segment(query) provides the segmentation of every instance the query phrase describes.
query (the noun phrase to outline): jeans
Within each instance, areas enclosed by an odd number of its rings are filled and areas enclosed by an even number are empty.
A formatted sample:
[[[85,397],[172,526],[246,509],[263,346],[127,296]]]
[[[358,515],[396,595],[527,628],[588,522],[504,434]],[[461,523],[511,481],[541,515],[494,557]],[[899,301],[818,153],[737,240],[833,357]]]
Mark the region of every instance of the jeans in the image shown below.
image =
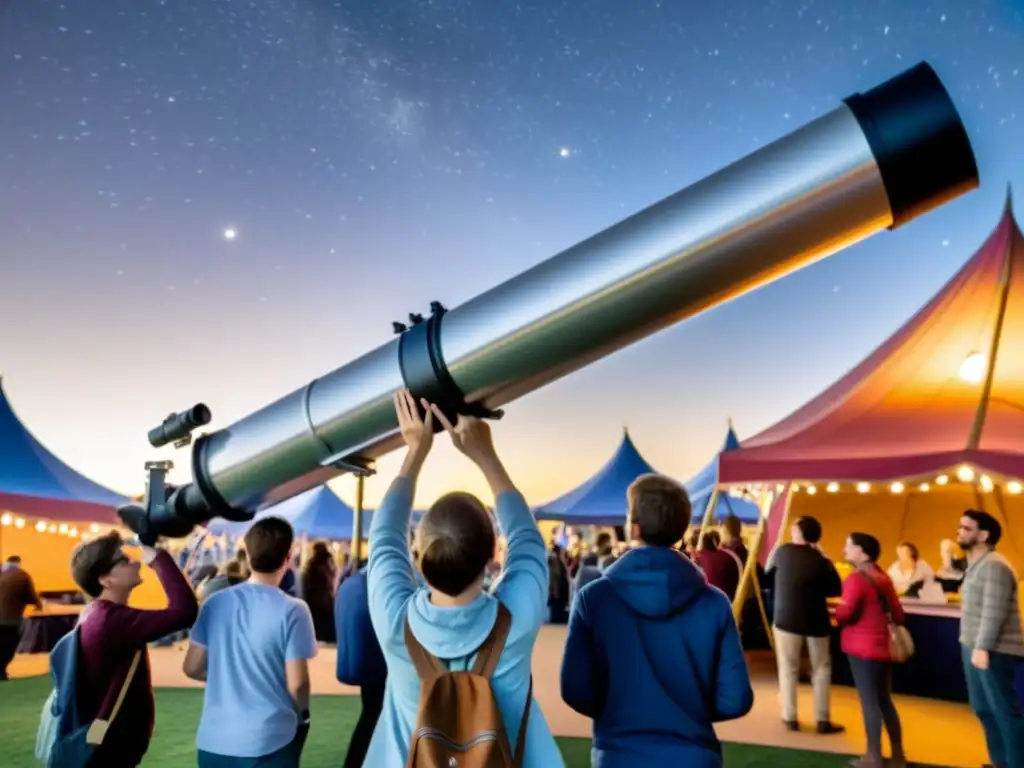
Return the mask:
[[[990,653],[989,668],[981,671],[971,664],[972,649],[961,645],[962,656],[970,704],[980,721],[985,734],[990,761],[994,765],[1009,768],[1024,768],[1024,715],[1015,687],[1015,675],[1017,666],[1021,660],[1017,657],[994,652]]]
[[[299,768],[301,755],[308,732],[308,726],[300,726],[293,741],[284,747],[270,754],[257,757],[237,757],[221,755],[202,751],[198,751],[198,768]]]
[[[351,737],[345,759],[344,768],[362,768],[371,739],[383,707],[385,691],[385,685],[365,685],[360,688],[361,705],[361,712]]]
[[[900,718],[892,700],[891,689],[891,664],[887,662],[863,659],[850,655],[848,658],[856,689],[860,700],[867,740],[867,755],[874,757],[881,757],[882,751],[881,739],[883,724],[888,732],[894,758],[904,758]]]

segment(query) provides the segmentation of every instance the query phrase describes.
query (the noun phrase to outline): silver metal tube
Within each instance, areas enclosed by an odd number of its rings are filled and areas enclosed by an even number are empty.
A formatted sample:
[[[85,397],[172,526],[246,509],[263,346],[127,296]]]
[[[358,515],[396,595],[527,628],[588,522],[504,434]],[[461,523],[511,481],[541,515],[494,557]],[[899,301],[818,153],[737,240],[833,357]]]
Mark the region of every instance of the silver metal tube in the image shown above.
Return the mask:
[[[900,225],[978,185],[977,169],[967,136],[945,89],[928,65],[919,65],[766,147],[446,313],[440,312],[379,348],[228,427],[198,440],[193,455],[194,485],[183,488],[174,501],[175,513],[198,521],[217,513],[239,518],[308,489],[344,471],[354,471],[397,446],[398,436],[390,398],[402,387],[448,405],[455,413],[500,406],[674,323],[761,286],[882,230]]]

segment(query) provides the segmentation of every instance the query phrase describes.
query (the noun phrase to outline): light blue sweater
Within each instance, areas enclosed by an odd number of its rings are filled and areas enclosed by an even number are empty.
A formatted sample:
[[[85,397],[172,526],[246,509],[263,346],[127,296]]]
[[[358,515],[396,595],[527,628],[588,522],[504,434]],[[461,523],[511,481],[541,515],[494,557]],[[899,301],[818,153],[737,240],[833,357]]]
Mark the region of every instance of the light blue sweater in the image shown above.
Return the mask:
[[[413,632],[424,648],[455,670],[467,670],[496,620],[499,599],[512,614],[512,627],[491,683],[512,745],[516,744],[530,678],[532,649],[546,613],[548,570],[544,542],[523,496],[514,490],[496,497],[498,523],[508,542],[506,568],[492,595],[483,594],[466,606],[444,608],[430,604],[428,589],[418,584],[408,550],[412,487],[407,478],[396,478],[372,519],[368,573],[369,604],[372,624],[385,656],[388,672],[384,706],[363,765],[368,768],[405,765],[418,711],[420,682],[404,643],[404,627],[407,615]],[[535,699],[531,704],[523,768],[557,768],[566,764]]]

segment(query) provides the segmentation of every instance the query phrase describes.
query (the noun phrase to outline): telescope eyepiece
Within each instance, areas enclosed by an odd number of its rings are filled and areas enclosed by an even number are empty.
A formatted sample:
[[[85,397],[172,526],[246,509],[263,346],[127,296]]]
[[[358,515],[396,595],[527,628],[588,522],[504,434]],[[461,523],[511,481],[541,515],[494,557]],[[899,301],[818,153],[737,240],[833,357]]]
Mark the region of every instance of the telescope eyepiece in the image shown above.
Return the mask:
[[[187,410],[171,414],[159,425],[150,430],[148,434],[149,443],[155,448],[159,448],[171,443],[176,443],[190,439],[191,433],[196,429],[206,425],[211,421],[212,415],[210,410],[204,403],[200,403]]]

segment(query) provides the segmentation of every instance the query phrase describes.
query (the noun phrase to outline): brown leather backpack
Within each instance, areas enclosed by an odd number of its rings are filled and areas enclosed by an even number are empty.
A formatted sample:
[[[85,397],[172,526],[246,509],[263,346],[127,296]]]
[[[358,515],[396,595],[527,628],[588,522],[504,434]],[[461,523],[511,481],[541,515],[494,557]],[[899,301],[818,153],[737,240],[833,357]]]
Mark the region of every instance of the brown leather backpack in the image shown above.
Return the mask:
[[[494,695],[491,681],[511,626],[511,613],[499,602],[497,617],[493,629],[478,650],[473,668],[469,671],[450,671],[438,659],[427,652],[413,635],[407,618],[405,628],[405,640],[410,657],[421,680],[421,689],[418,717],[410,744],[407,768],[521,768],[532,697],[532,677],[530,683],[515,750],[511,749],[500,710]]]

